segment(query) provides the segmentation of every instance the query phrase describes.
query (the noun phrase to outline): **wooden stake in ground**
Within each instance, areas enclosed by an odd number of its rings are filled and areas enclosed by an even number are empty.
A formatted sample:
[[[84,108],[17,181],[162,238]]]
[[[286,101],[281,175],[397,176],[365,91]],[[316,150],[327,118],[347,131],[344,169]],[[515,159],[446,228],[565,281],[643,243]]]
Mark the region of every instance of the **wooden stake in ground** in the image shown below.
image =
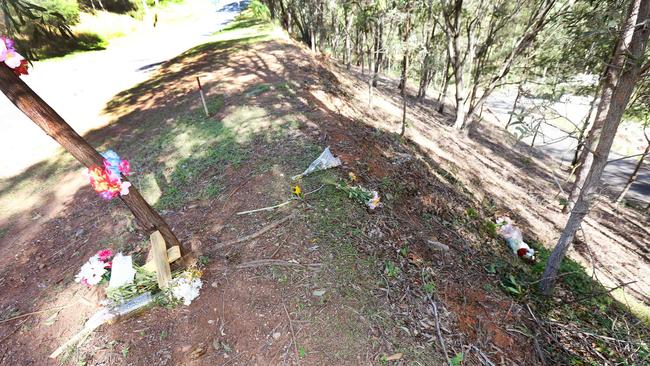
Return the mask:
[[[202,103],[206,116],[207,117],[209,117],[209,113],[205,98],[201,83],[199,77],[196,77],[198,88]]]
[[[48,135],[56,141],[85,166],[89,168],[96,166],[102,167],[104,159],[89,143],[78,134],[44,101],[21,79],[8,67],[4,63],[0,63],[0,89],[8,98],[14,104]],[[168,225],[160,216],[144,199],[136,188],[131,186],[128,195],[120,196],[121,200],[127,205],[145,231],[149,233],[159,230],[167,244],[171,246],[180,245],[180,243]],[[123,181],[127,179],[122,176]]]
[[[168,287],[171,280],[171,272],[168,260],[165,242],[159,231],[156,231],[150,235],[151,247],[151,252],[156,271],[156,275],[159,288],[164,289]]]

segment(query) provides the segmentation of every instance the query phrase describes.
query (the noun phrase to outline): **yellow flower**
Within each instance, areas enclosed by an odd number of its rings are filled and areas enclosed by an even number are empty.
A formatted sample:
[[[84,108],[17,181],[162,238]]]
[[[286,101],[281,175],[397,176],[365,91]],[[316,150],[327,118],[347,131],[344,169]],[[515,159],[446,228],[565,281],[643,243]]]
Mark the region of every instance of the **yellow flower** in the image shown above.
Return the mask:
[[[349,177],[351,182],[355,182],[357,181],[357,177],[355,173],[353,172],[349,172]]]
[[[301,187],[297,184],[293,186],[292,189],[293,194],[297,196],[301,196]]]

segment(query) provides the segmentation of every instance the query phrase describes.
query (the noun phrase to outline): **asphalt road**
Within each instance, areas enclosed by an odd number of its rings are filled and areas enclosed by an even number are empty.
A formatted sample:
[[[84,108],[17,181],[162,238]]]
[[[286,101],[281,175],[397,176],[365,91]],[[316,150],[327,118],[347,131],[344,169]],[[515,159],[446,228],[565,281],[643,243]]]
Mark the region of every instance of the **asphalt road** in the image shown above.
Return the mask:
[[[535,141],[535,146],[553,157],[561,163],[566,164],[571,162],[577,143],[576,138],[566,138],[567,132],[548,124],[541,124],[540,134]],[[614,161],[606,166],[603,176],[603,185],[605,189],[614,194],[620,192],[631,174],[637,162],[634,158]],[[578,98],[574,97],[562,103],[557,103],[552,106],[556,112],[566,117],[575,123],[584,119],[589,110],[589,100],[585,98]],[[631,187],[625,199],[650,203],[650,159],[646,159],[637,180]],[[488,100],[487,107],[504,125],[508,120],[515,98],[513,94],[500,93],[495,95]],[[619,129],[617,140],[625,135],[625,140],[632,140],[636,142],[633,150],[639,150],[634,153],[641,153],[645,147],[642,131],[638,126],[622,125]],[[612,151],[608,160],[614,160],[625,156],[616,152]],[[531,143],[533,137],[529,136],[522,139],[525,143]],[[532,105],[533,101],[523,99],[523,104]]]
[[[184,22],[175,22],[169,25],[161,24],[157,27],[116,40],[105,50],[82,53],[58,60],[36,62],[29,75],[23,77],[26,83],[58,112],[78,133],[82,134],[110,123],[110,117],[102,114],[105,105],[116,94],[145,80],[162,63],[193,47],[206,42],[210,35],[222,28],[247,6],[248,1],[214,0],[194,2],[199,14]],[[25,116],[0,92],[0,169],[0,178],[14,176],[30,166],[53,155],[60,147]]]

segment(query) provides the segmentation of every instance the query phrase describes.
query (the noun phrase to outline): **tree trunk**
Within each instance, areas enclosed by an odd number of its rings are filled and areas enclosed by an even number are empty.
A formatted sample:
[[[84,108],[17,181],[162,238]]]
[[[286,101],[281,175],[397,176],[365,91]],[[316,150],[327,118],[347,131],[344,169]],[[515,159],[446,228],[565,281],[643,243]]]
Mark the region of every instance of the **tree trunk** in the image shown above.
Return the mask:
[[[443,86],[441,91],[438,97],[438,107],[437,111],[442,114],[444,113],[444,104],[447,97],[448,86],[450,79],[449,71],[450,67],[450,61],[449,57],[447,57],[444,75],[443,82]]]
[[[377,76],[379,72],[383,59],[383,46],[382,42],[383,34],[383,18],[380,18],[380,22],[379,22],[375,37],[375,47],[376,59],[374,67],[373,79],[372,84],[373,87],[377,87]]]
[[[619,205],[629,190],[632,185],[636,180],[645,158],[650,152],[650,144],[648,144],[645,149],[634,169],[623,189],[616,199],[615,202],[616,205]]]
[[[612,83],[612,79],[617,79],[621,71],[626,65],[628,58],[628,50],[635,31],[635,21],[638,11],[638,2],[640,1],[644,3],[648,0],[633,0],[633,5],[636,4],[636,10],[631,6],[629,10],[630,12],[621,29],[620,37],[615,47],[612,60],[606,68],[600,100],[595,118],[591,129],[584,143],[582,152],[580,156],[576,170],[574,183],[568,197],[567,202],[563,209],[563,213],[568,213],[572,208],[578,197],[593,163],[593,149],[597,142],[609,111],[610,105],[608,102],[612,97],[616,84]]]
[[[344,9],[345,13],[344,12],[345,20],[345,43],[344,41],[345,47],[345,59],[344,61],[348,70],[350,70],[351,66],[351,46],[350,33],[351,21],[348,10],[347,5]]]
[[[400,136],[403,137],[405,133],[406,125],[407,100],[406,73],[403,73],[402,85],[403,85],[401,90],[403,101],[403,105],[402,122]],[[404,58],[404,68],[406,69],[408,66],[408,51],[406,51]]]
[[[586,175],[564,230],[549,258],[540,283],[540,291],[546,295],[550,295],[554,287],[561,263],[591,205],[602,176],[617,129],[636,83],[639,79],[641,66],[638,60],[642,60],[645,51],[650,29],[635,25],[647,23],[650,10],[650,0],[632,0],[619,42],[616,46],[613,59],[610,65],[619,65],[619,67],[608,67],[607,75],[604,82],[595,122],[592,129],[594,138],[597,143],[595,151],[591,156]]]
[[[8,98],[15,105],[48,135],[56,141],[86,167],[103,166],[103,157],[79,135],[45,102],[22,80],[17,76],[5,64],[0,64],[0,89]],[[121,200],[125,203],[134,215],[139,223],[148,234],[156,230],[160,231],[168,246],[178,246],[183,249],[178,240],[168,225],[144,199],[135,187],[131,186],[128,195],[120,196]]]
[[[578,163],[579,158],[584,142],[585,135],[591,122],[591,117],[595,108],[599,93],[600,92],[601,82],[600,82],[596,89],[594,96],[590,104],[590,107],[587,115],[579,131],[579,134],[577,138],[577,144],[571,164],[571,168],[575,168]]]
[[[513,115],[515,114],[517,106],[523,90],[522,85],[523,84],[519,84],[518,87],[516,98],[515,98],[511,113],[510,114],[506,125],[505,128],[507,130],[512,121]]]

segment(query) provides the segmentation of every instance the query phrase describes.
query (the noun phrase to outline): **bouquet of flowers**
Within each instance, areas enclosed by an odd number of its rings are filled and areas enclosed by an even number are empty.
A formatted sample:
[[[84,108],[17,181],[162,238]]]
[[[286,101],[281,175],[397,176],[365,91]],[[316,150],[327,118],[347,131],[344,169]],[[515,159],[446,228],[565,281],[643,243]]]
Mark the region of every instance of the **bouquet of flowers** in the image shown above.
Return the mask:
[[[109,150],[102,154],[104,158],[103,163],[103,168],[95,166],[87,170],[87,175],[93,189],[104,199],[109,200],[120,195],[128,195],[131,182],[123,182],[121,178],[121,174],[128,175],[130,172],[130,165],[128,161],[120,158],[119,155],[112,150]]]
[[[80,272],[75,276],[75,281],[90,287],[90,286],[94,286],[110,279],[110,273],[112,265],[111,261],[113,254],[110,249],[99,250],[99,252],[93,256],[81,267]]]
[[[340,182],[336,184],[336,188],[346,192],[349,198],[354,200],[365,205],[370,209],[373,210],[376,208],[381,207],[381,199],[378,192],[374,190],[370,190],[360,185],[351,185],[358,180],[356,176],[353,172],[350,172],[349,177],[349,182]]]

